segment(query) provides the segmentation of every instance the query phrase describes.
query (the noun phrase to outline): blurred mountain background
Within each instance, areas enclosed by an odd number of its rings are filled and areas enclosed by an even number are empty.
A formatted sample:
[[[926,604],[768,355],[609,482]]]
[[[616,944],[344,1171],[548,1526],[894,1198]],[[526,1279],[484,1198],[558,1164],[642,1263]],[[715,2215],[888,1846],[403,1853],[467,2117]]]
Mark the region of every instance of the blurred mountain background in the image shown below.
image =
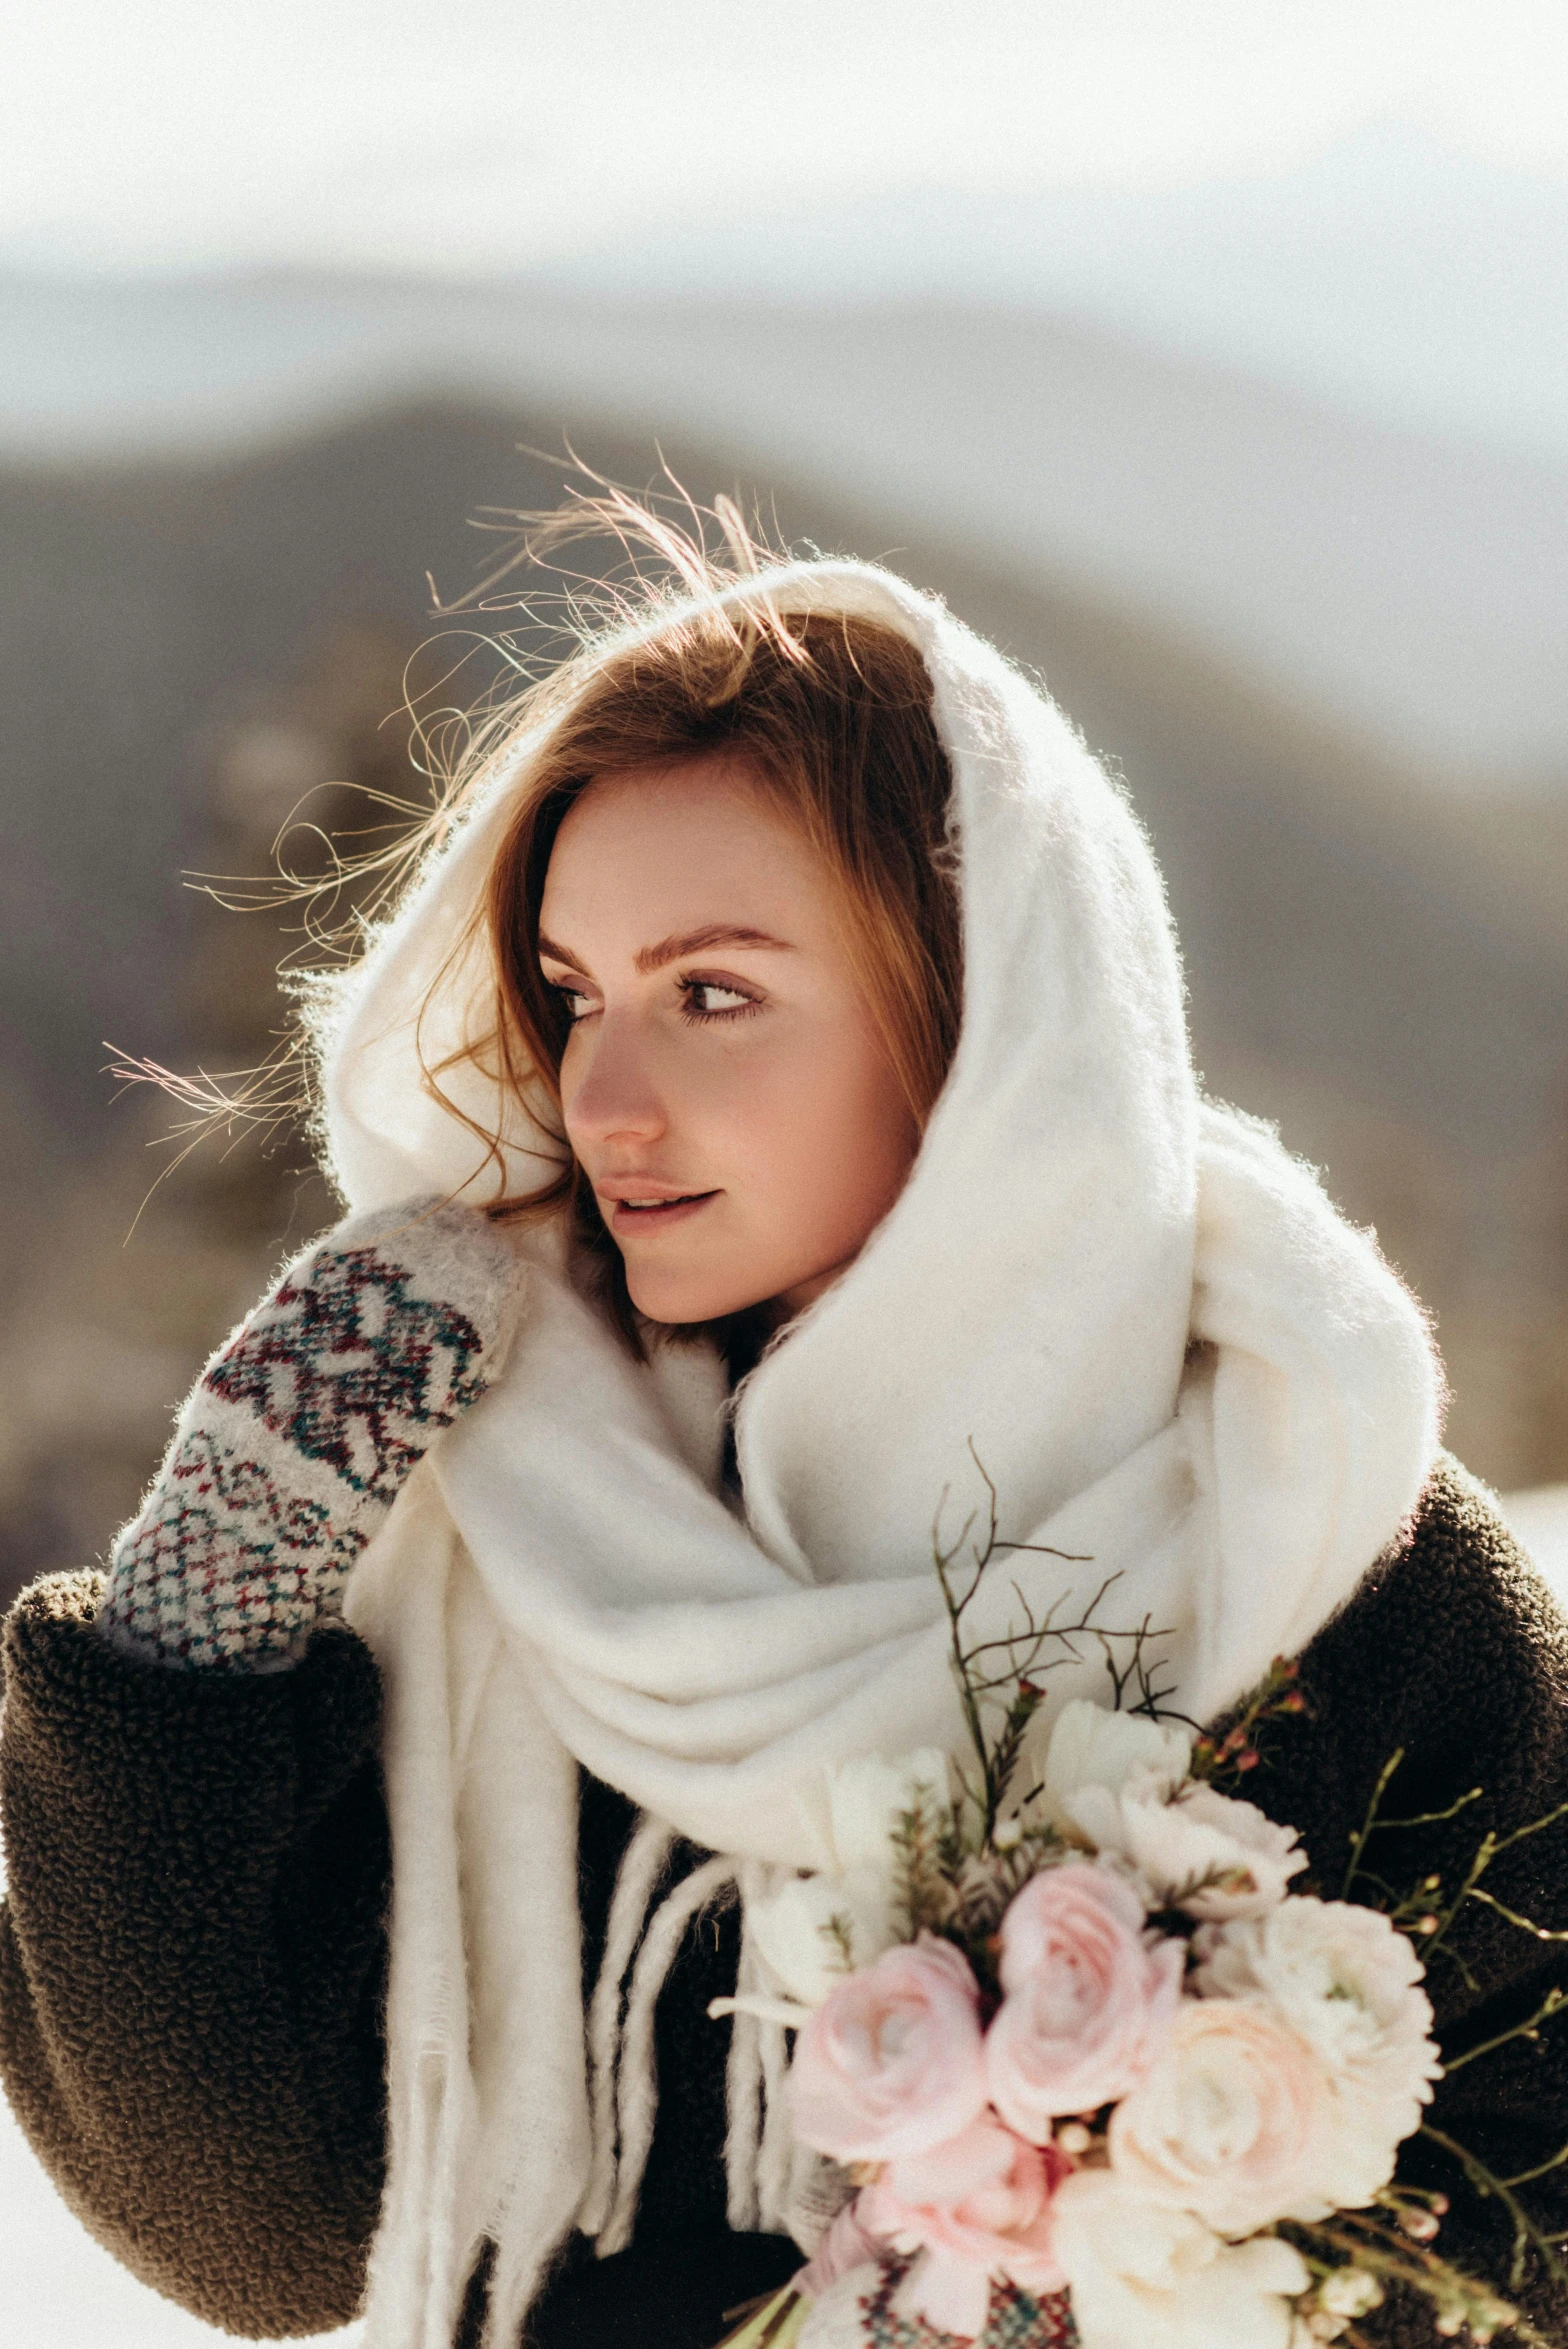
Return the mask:
[[[656,305],[522,286],[392,285],[269,276],[144,289],[11,281],[34,427],[13,395],[0,489],[0,655],[6,836],[0,933],[7,1335],[0,1342],[0,1581],[95,1555],[136,1496],[195,1364],[280,1256],[333,1214],[300,1140],[204,1152],[152,1191],[169,1104],[109,1101],[108,1046],[178,1068],[237,1069],[259,1058],[279,1026],[280,917],[223,912],[180,876],[264,872],[285,821],[363,824],[342,782],[419,795],[400,711],[406,662],[478,697],[494,616],[433,617],[427,572],[448,601],[472,587],[499,543],[472,520],[558,500],[571,468],[524,452],[571,443],[601,471],[640,484],[664,457],[698,497],[731,488],[793,542],[887,556],[1038,671],[1124,778],[1160,852],[1188,959],[1197,1057],[1212,1090],[1277,1120],[1432,1307],[1454,1388],[1451,1442],[1501,1487],[1568,1479],[1568,663],[1568,452],[1362,416],[1315,393],[1075,319],[948,303],[724,300],[687,292]],[[68,462],[57,444],[63,409],[40,396],[50,369],[99,391]]]

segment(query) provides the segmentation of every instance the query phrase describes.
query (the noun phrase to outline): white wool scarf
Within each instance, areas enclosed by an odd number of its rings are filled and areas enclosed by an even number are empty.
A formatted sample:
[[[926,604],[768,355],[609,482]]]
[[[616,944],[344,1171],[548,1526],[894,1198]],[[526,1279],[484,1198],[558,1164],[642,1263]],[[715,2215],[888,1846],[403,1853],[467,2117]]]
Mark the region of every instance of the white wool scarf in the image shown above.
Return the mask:
[[[576,1899],[577,1764],[621,1790],[647,1814],[610,1927],[628,1960],[669,1830],[712,1850],[745,1889],[779,1867],[833,1865],[825,1780],[848,1757],[961,1741],[933,1552],[996,1487],[1001,1533],[1091,1561],[1010,1552],[986,1576],[973,1624],[998,1634],[1115,1574],[1103,1619],[1156,1624],[1181,1709],[1207,1719],[1321,1627],[1411,1517],[1437,1447],[1440,1381],[1420,1314],[1394,1275],[1265,1127],[1202,1102],[1188,1052],[1179,961],[1152,853],[1121,795],[1046,696],[933,602],[872,567],[827,561],[783,567],[730,593],[783,610],[859,614],[903,632],[923,653],[953,777],[952,835],[962,900],[966,991],[958,1053],[904,1192],[849,1271],[763,1358],[734,1405],[744,1516],[720,1492],[725,1380],[708,1349],[657,1345],[640,1365],[573,1285],[563,1232],[532,1234],[522,1332],[498,1386],[435,1447],[355,1573],[346,1609],[381,1663],[394,1865],[389,2012],[390,2173],[367,2299],[368,2349],[450,2349],[465,2277],[482,2242],[495,2242],[489,2339],[508,2349],[550,2258],[572,2226],[606,2224],[605,2079],[589,2084]],[[478,952],[451,959],[538,737],[504,760],[352,977],[320,1011],[332,1170],[355,1209],[430,1194],[495,1195],[471,1131],[421,1086],[418,1042],[433,1065],[477,1031],[489,981]],[[504,1127],[508,1188],[560,1153],[541,1121],[470,1067],[447,1078],[477,1121]],[[777,2224],[779,2156],[771,2193],[731,2187],[732,2220]],[[1107,1691],[1102,1665],[1054,1673],[1050,1701]],[[755,2123],[758,2090],[732,2067],[732,2137]],[[619,2116],[622,2139],[650,2132],[647,2102]],[[762,2052],[778,2099],[781,2040]],[[625,2193],[600,2246],[630,2225]]]

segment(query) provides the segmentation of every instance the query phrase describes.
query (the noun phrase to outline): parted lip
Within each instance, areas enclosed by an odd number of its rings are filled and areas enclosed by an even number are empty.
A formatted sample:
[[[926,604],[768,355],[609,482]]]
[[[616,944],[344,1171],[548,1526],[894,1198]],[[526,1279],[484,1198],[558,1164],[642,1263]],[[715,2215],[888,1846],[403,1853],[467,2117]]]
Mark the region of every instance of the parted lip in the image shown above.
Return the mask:
[[[596,1182],[594,1188],[601,1198],[621,1203],[655,1201],[664,1203],[713,1195],[710,1188],[701,1188],[662,1181],[655,1178],[623,1175]]]

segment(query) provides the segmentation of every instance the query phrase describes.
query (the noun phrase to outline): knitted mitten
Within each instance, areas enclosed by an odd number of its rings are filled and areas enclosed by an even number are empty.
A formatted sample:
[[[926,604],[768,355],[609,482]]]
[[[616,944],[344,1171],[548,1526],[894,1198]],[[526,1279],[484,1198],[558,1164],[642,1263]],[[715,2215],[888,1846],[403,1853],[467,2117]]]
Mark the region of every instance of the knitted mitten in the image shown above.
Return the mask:
[[[213,1356],[182,1410],[168,1454],[142,1509],[115,1541],[100,1626],[116,1644],[169,1664],[250,1670],[274,1668],[298,1658],[319,1615],[339,1604],[346,1577],[432,1440],[485,1392],[500,1366],[517,1317],[521,1263],[502,1232],[475,1209],[419,1203],[349,1219],[296,1260],[270,1295]]]

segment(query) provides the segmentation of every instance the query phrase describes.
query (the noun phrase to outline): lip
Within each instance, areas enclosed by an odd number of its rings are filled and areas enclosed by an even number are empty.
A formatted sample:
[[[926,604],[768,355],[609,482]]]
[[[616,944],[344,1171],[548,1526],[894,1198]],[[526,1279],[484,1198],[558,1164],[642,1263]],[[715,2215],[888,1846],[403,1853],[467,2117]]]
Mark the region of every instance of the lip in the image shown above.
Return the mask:
[[[609,1216],[612,1229],[619,1233],[648,1234],[692,1217],[719,1195],[717,1190],[681,1194],[669,1186],[652,1181],[645,1184],[622,1183],[600,1195],[607,1207],[613,1201]]]

